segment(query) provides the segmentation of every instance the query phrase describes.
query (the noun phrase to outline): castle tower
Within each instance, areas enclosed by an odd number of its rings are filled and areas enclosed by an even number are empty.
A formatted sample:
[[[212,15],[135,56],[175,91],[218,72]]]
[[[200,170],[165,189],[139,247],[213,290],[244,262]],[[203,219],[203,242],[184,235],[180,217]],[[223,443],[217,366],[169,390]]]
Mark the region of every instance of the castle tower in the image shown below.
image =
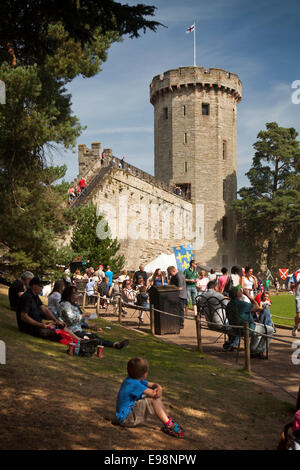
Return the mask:
[[[101,142],[93,142],[91,145],[91,149],[87,148],[85,144],[78,144],[78,159],[79,173],[79,177],[84,177],[89,168],[93,167],[97,162],[100,162],[101,152]]]
[[[196,258],[201,264],[219,268],[223,265],[228,267],[236,263],[236,245],[235,224],[233,215],[229,210],[230,203],[236,198],[237,184],[237,103],[241,100],[242,86],[238,76],[220,69],[213,68],[207,71],[202,67],[191,66],[167,71],[163,76],[155,76],[150,86],[150,100],[154,108],[155,176],[169,184],[180,186],[183,192],[189,196],[194,206],[204,204],[204,243],[201,249],[196,250]]]

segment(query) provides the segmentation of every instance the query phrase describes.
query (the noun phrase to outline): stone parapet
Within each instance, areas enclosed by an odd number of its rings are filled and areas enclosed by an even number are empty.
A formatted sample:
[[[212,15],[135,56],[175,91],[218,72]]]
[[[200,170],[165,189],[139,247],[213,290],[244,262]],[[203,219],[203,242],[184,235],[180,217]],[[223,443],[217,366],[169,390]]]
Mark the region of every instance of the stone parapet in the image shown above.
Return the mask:
[[[183,88],[193,87],[204,88],[213,88],[230,94],[238,101],[240,101],[242,97],[242,84],[237,75],[222,69],[214,68],[207,70],[203,67],[197,67],[192,66],[188,67],[183,67],[166,71],[163,75],[158,75],[154,77],[150,85],[150,100],[153,105],[160,94],[172,93],[178,91]]]

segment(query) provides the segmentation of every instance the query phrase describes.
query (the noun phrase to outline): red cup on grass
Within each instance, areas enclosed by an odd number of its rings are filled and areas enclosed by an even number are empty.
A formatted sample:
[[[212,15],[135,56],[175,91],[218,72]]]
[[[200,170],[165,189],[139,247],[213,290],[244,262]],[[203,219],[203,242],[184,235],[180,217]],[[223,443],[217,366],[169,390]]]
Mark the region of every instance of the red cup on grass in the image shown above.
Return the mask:
[[[99,345],[97,347],[97,357],[100,358],[101,358],[103,354],[104,346],[100,345]]]
[[[69,343],[69,346],[68,353],[70,356],[74,356],[75,352],[75,350],[76,344],[74,343]]]

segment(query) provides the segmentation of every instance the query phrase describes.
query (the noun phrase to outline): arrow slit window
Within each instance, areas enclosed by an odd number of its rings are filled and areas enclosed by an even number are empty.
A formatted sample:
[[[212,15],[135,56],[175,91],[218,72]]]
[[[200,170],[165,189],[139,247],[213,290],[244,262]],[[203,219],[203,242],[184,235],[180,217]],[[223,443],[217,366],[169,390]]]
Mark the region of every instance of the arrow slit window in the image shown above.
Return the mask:
[[[207,115],[207,117],[210,113],[210,105],[206,103],[202,103],[202,115]]]
[[[223,160],[226,160],[227,158],[227,141],[224,140],[223,142],[223,146],[222,151]]]

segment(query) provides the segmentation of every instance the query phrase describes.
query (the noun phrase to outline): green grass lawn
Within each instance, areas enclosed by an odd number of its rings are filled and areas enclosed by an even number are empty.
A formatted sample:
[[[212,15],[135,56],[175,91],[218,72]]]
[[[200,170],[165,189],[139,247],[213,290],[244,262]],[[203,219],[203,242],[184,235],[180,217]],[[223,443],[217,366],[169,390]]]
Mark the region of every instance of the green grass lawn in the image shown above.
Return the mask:
[[[273,323],[278,324],[289,326],[294,326],[295,308],[295,296],[287,293],[277,295],[271,295],[271,299],[272,303],[271,308],[271,313],[273,317]],[[276,316],[281,317],[283,318],[276,318]]]
[[[103,320],[96,320],[104,330],[103,337],[115,340],[130,339],[130,346],[120,351],[105,347],[103,358],[99,360],[95,355],[90,358],[71,357],[66,354],[67,347],[57,343],[53,343],[23,334],[16,329],[15,314],[8,309],[7,297],[0,294],[0,338],[5,341],[7,348],[7,366],[1,366],[0,385],[6,405],[0,411],[0,421],[4,423],[0,430],[0,448],[47,448],[79,448],[79,444],[85,448],[132,449],[136,448],[205,449],[271,449],[275,447],[282,427],[292,416],[292,406],[282,402],[252,383],[245,372],[231,369],[197,352],[166,343],[149,335],[143,335]],[[106,411],[113,415],[117,393],[121,382],[125,378],[127,361],[134,356],[145,356],[150,364],[149,379],[161,383],[164,391],[163,399],[187,430],[187,438],[182,442],[159,432],[159,423],[155,424],[155,432],[144,426],[136,430],[123,432],[104,418]],[[91,410],[100,409],[97,420]],[[79,426],[71,431],[71,426]]]

